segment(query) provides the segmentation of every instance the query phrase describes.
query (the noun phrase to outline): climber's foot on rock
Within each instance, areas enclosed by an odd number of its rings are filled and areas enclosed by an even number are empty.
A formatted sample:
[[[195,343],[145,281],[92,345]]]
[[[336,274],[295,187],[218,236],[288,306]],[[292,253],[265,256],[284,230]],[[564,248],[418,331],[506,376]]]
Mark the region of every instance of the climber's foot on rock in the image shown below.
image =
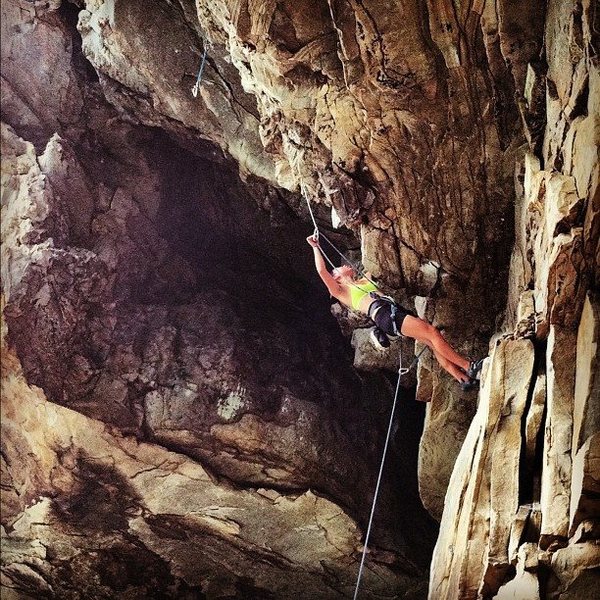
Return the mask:
[[[466,373],[469,378],[473,380],[480,380],[481,372],[482,367],[484,359],[483,358],[477,361],[471,361],[467,370],[466,369]]]

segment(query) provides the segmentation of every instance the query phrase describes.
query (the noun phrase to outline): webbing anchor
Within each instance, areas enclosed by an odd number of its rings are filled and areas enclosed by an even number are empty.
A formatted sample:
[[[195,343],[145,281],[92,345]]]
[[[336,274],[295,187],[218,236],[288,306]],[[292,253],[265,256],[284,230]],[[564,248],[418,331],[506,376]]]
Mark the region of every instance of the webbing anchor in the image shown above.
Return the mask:
[[[192,95],[196,98],[199,92],[204,68],[206,60],[207,54],[207,49],[205,45],[202,59],[201,63],[195,84],[192,89]]]

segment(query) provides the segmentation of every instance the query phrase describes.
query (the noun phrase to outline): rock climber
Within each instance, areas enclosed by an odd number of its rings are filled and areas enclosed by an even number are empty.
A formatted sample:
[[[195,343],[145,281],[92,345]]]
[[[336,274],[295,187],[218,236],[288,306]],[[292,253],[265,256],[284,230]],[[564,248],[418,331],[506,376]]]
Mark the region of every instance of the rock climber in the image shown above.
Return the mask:
[[[457,353],[444,338],[438,329],[408,311],[388,297],[382,295],[376,285],[367,278],[357,279],[354,269],[346,264],[334,269],[329,273],[322,255],[318,239],[312,234],[306,240],[313,249],[316,270],[332,296],[349,308],[367,315],[376,324],[371,333],[371,339],[376,346],[386,348],[390,346],[389,337],[396,337],[401,334],[425,344],[430,348],[440,365],[462,385],[463,389],[469,389],[477,385],[483,361],[470,361]]]

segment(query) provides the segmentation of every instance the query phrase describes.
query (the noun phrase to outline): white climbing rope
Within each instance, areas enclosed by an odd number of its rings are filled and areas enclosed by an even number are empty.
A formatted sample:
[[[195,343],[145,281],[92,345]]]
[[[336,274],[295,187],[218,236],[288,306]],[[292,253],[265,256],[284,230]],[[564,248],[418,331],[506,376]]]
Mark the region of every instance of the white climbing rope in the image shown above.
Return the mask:
[[[376,485],[368,525],[364,543],[363,550],[356,583],[353,599],[357,599],[368,546],[369,539],[375,510],[387,452],[391,435],[393,420],[399,392],[401,376],[403,370],[402,367],[401,353],[399,359],[399,365],[398,378],[396,386],[385,443]]]
[[[379,287],[375,282],[370,279],[367,275],[358,265],[354,263],[345,256],[326,235],[321,232],[313,212],[309,198],[303,183],[301,183],[302,194],[306,201],[309,212],[315,229],[314,230],[313,237],[318,240],[321,236],[330,246],[348,265],[352,267],[354,271],[360,275],[374,286]],[[336,266],[330,259],[327,254],[319,244],[320,252],[332,268],[336,268]],[[352,283],[353,287],[361,287],[356,284]]]
[[[402,363],[401,350],[399,353],[399,361],[398,378],[395,391],[385,443],[380,466],[376,485],[365,539],[353,599],[356,600],[358,597],[359,588],[367,552],[368,544],[381,481],[393,424],[393,420],[399,393],[401,377],[409,372],[416,364],[427,347],[426,345],[415,357],[408,367],[403,368]]]

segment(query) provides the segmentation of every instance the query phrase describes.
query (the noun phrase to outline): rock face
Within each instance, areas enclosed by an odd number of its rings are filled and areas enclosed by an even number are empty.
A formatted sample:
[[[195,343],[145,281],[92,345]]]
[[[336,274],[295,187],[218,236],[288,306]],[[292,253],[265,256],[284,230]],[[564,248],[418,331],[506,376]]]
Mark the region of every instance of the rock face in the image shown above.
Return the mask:
[[[354,585],[354,561],[348,559],[356,551],[360,535],[355,522],[335,504],[309,491],[289,496],[267,488],[241,489],[218,481],[197,462],[157,445],[139,442],[81,414],[47,401],[40,389],[29,387],[16,367],[5,382],[3,450],[9,457],[24,456],[19,472],[7,465],[3,518],[7,527],[3,548],[3,576],[8,590],[19,590],[17,597],[123,597],[165,597],[186,598],[209,597],[294,597],[300,589],[310,598],[344,597]],[[365,575],[366,597],[386,597],[398,583],[398,577],[383,562]],[[7,362],[17,363],[14,357],[3,356]],[[408,576],[403,585],[412,585]],[[40,427],[40,420],[51,427]]]
[[[594,29],[595,12],[590,4],[548,3],[546,25],[548,71],[546,77],[548,119],[539,153],[528,153],[516,167],[523,183],[516,204],[516,243],[511,262],[508,303],[503,334],[495,340],[485,373],[477,410],[449,483],[439,537],[432,561],[429,599],[510,598],[592,598],[598,594],[600,558],[598,543],[600,508],[598,498],[600,426],[597,413],[600,397],[598,385],[598,244],[600,205],[598,145],[600,140],[600,71],[592,47],[599,41]]]
[[[423,404],[402,402],[381,490],[361,598],[423,598],[435,526],[419,502],[442,524],[430,571],[429,598],[589,598],[597,587],[598,556],[600,255],[598,10],[592,1],[379,2],[81,1],[24,2],[2,0],[2,279],[6,333],[3,378],[3,589],[10,597],[332,598],[351,597],[389,415],[398,352],[407,367],[415,346],[402,340],[388,353],[372,352],[364,320],[328,305],[303,238],[311,231],[307,201],[328,236],[381,280],[384,289],[438,327],[462,354],[477,357],[490,348],[480,392],[462,392],[427,353],[401,383],[427,405],[415,474]],[[207,57],[196,97],[191,93],[205,49]]]
[[[214,141],[234,155],[221,134],[196,130],[202,120],[183,122],[148,105],[131,79],[131,89],[95,72],[84,59],[75,23],[91,17],[70,5],[32,6],[29,13],[16,3],[2,4],[3,76],[7,81],[2,139],[2,276],[8,343],[15,353],[3,384],[3,544],[9,550],[3,569],[3,593],[35,597],[115,596],[161,594],[167,597],[298,597],[341,597],[352,592],[394,390],[386,376],[354,371],[350,343],[341,334],[308,258],[300,198],[271,185],[248,149],[252,172],[226,158]],[[402,408],[375,519],[369,565],[361,587],[367,596],[422,595],[435,526],[419,502],[415,468],[420,418],[406,405]],[[140,444],[152,449],[147,467],[157,505],[139,489],[122,461]],[[161,490],[172,460],[193,470],[187,482],[204,480],[215,488]],[[235,508],[248,519],[230,518],[221,533],[190,522],[196,512]],[[282,502],[305,506],[293,519],[270,512]],[[329,526],[341,516],[346,539],[340,547]],[[109,437],[89,441],[78,435],[88,428]],[[23,65],[37,61],[40,67],[23,80]],[[236,533],[255,527],[254,542]],[[320,518],[312,508],[323,502],[329,507]],[[97,540],[88,546],[75,543],[81,535]],[[348,232],[331,235],[344,248]],[[155,573],[148,583],[137,579],[141,571]],[[42,78],[55,65],[61,77]],[[263,578],[251,565],[269,565]],[[178,92],[189,103],[188,81]],[[318,555],[317,537],[329,540]],[[119,507],[120,494],[132,500]],[[48,421],[34,417],[49,411]],[[172,495],[181,496],[175,511]]]

